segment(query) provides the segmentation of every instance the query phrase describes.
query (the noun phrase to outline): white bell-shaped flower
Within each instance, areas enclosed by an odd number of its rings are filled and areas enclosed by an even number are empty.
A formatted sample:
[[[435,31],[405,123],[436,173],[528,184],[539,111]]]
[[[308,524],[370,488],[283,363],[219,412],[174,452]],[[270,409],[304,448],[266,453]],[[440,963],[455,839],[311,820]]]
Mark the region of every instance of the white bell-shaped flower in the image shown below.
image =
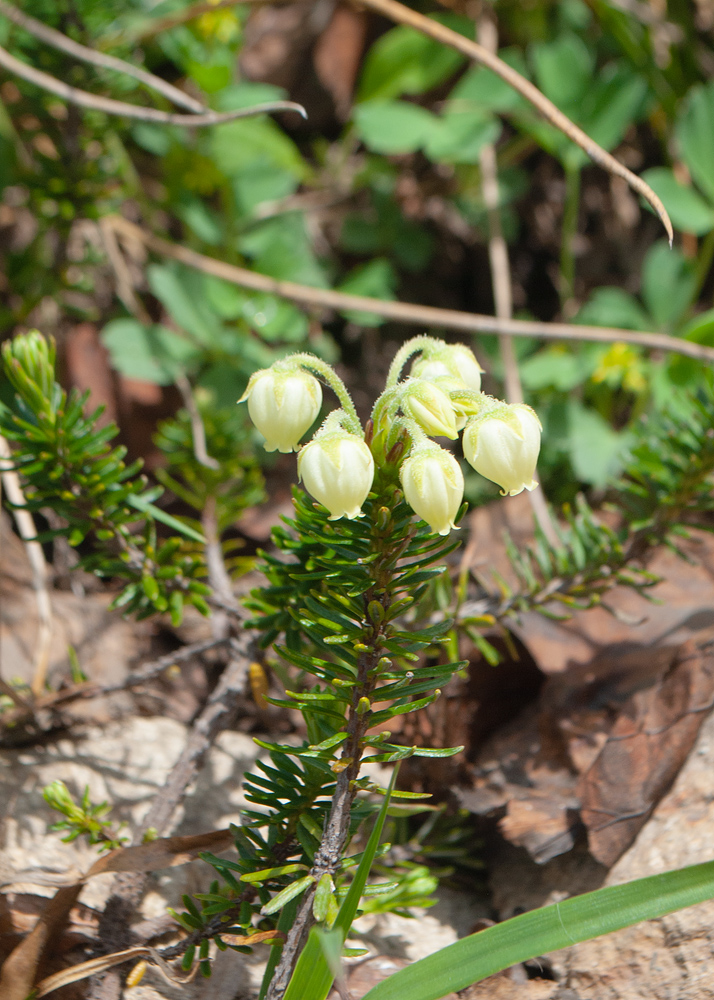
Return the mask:
[[[429,356],[419,358],[411,367],[411,376],[432,381],[449,376],[475,392],[480,392],[482,369],[472,351],[463,343],[453,345],[445,345],[440,349]]]
[[[405,384],[401,405],[405,414],[417,422],[427,435],[440,436],[455,439],[458,435],[454,408],[448,395],[436,385],[421,378],[409,378]]]
[[[343,517],[350,519],[360,516],[362,506],[372,486],[374,475],[374,462],[370,449],[362,438],[341,430],[317,436],[300,450],[298,457],[298,474],[308,492],[320,503],[330,511],[329,521]]]
[[[416,449],[403,463],[400,469],[400,477],[405,498],[416,514],[428,524],[434,534],[447,535],[455,526],[454,521],[462,504],[464,489],[464,478],[458,462],[449,452],[437,446]]]
[[[276,450],[286,453],[296,449],[300,440],[316,419],[322,403],[322,390],[319,381],[308,373],[301,370],[286,372],[270,368],[253,373],[245,392],[239,402],[247,400],[250,417],[257,428],[265,438],[265,448],[269,453]]]
[[[524,489],[531,491],[538,485],[534,478],[541,440],[541,424],[535,412],[525,404],[514,404],[509,406],[503,405],[498,411],[470,420],[463,434],[463,446],[466,459],[477,472],[500,486],[502,494],[518,495]]]

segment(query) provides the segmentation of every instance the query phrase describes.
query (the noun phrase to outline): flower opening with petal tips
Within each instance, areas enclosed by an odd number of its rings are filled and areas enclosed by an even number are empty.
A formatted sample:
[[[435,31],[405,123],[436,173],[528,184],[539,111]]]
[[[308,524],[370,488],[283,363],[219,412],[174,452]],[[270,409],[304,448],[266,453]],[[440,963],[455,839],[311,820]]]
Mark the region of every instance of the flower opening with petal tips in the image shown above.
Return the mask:
[[[434,381],[445,376],[449,376],[456,379],[462,384],[476,392],[481,392],[481,375],[483,370],[472,351],[465,344],[443,345],[445,346],[426,357],[421,357],[412,364],[411,371],[412,377],[417,377],[430,381]]]
[[[410,378],[404,383],[405,387],[401,405],[405,414],[417,422],[426,434],[454,439],[458,436],[454,408],[448,395],[436,385],[421,378],[414,379]]]
[[[361,508],[372,486],[374,475],[374,461],[369,448],[362,438],[344,431],[338,431],[317,436],[300,450],[298,457],[298,474],[308,492],[330,512],[329,521],[344,517],[352,519],[361,515]]]
[[[405,460],[400,469],[400,477],[406,500],[417,515],[428,524],[434,534],[447,535],[455,526],[454,522],[463,500],[464,480],[460,466],[454,457],[444,449],[435,446],[417,450]]]
[[[271,452],[276,450],[286,453],[296,450],[300,440],[316,419],[322,403],[322,388],[315,377],[303,371],[284,372],[272,368],[258,371],[251,377],[246,390],[239,402],[247,400],[250,417],[265,439],[264,450]]]
[[[463,435],[463,446],[466,459],[477,472],[500,486],[502,494],[518,495],[524,489],[531,491],[538,485],[534,478],[541,440],[541,424],[535,412],[525,404],[504,405],[495,411],[469,421]]]

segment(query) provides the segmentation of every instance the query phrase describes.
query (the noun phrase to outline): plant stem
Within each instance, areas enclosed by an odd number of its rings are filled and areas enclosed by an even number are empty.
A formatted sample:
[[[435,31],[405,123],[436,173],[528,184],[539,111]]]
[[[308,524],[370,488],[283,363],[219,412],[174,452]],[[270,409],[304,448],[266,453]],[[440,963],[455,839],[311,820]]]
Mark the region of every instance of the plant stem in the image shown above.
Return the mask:
[[[395,492],[387,489],[371,503],[365,512],[372,522],[371,548],[379,554],[372,564],[372,584],[364,594],[361,643],[363,647],[357,662],[357,682],[353,689],[345,727],[349,735],[342,748],[340,762],[343,766],[339,773],[330,811],[320,845],[311,870],[315,883],[303,894],[296,917],[283,948],[281,957],[266,995],[266,1000],[280,1000],[285,993],[296,962],[313,921],[312,906],[317,883],[323,874],[335,875],[348,843],[352,805],[357,791],[355,782],[359,775],[364,745],[363,741],[369,727],[371,712],[358,712],[359,700],[371,697],[377,682],[379,660],[384,654],[388,612],[394,597],[394,568],[410,543],[414,528],[395,535],[391,516],[381,528],[377,522],[378,513],[385,507],[391,511],[395,505]],[[377,618],[371,615],[368,607],[377,601],[384,611]]]
[[[560,264],[561,280],[560,296],[562,310],[574,296],[575,265],[574,242],[577,231],[579,208],[581,172],[579,168],[566,165],[565,170],[566,191],[562,227]]]
[[[347,418],[346,423],[350,432],[361,435],[363,434],[363,429],[352,399],[344,383],[330,366],[314,356],[307,353],[298,353],[290,356],[289,361],[293,363],[297,363],[302,367],[321,377],[333,390],[338,398]]]

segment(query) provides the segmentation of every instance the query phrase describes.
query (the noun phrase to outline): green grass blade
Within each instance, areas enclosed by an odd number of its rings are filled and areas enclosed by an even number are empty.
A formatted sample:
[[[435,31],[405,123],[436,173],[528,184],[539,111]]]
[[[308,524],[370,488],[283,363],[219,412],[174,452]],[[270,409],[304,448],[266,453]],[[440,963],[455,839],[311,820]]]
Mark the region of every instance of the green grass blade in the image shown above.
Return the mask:
[[[334,980],[333,974],[329,967],[317,929],[312,928],[307,943],[299,958],[285,994],[284,1000],[325,1000]],[[388,789],[362,858],[348,892],[340,908],[332,930],[338,932],[343,943],[353,922],[380,840],[398,770],[395,766]]]
[[[403,969],[371,989],[363,1000],[436,1000],[520,962],[605,934],[714,898],[714,861],[605,888],[523,914],[465,938]]]
[[[126,498],[126,503],[142,513],[147,514],[188,538],[203,544],[207,542],[200,533],[141,497],[135,494],[129,494]]]

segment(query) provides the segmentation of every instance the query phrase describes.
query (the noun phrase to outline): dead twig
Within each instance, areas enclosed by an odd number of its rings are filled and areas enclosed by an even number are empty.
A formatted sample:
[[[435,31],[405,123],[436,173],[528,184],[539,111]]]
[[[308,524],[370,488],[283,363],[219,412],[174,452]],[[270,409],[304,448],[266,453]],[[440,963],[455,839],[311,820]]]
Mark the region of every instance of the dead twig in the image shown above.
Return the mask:
[[[644,180],[629,170],[613,156],[596,143],[528,80],[482,45],[394,0],[354,0],[357,4],[376,11],[394,22],[406,25],[458,51],[470,59],[488,68],[506,82],[538,110],[546,120],[582,149],[591,160],[612,174],[621,177],[651,205],[660,219],[667,233],[671,245],[673,241],[673,228],[667,212],[661,200]]]
[[[496,151],[493,142],[483,146],[480,156],[482,194],[487,213],[489,232],[489,258],[496,316],[509,321],[512,317],[512,282],[507,243],[504,237],[500,211],[499,184]],[[512,336],[508,334],[500,334],[499,339],[500,354],[504,370],[506,397],[510,403],[523,403],[523,393]],[[559,542],[541,486],[528,493],[533,515],[551,546],[557,546]],[[496,23],[489,15],[483,15],[479,21],[478,30],[480,43],[490,52],[497,53],[498,35]]]
[[[33,518],[26,508],[19,477],[13,466],[12,453],[6,439],[0,435],[0,480],[11,505],[14,519],[19,533],[24,543],[32,573],[38,612],[39,626],[31,689],[35,698],[39,698],[44,689],[48,668],[53,625],[53,617],[48,585],[47,581],[48,577],[47,566],[41,544],[36,539],[37,533]]]
[[[191,729],[184,749],[165,784],[156,797],[141,827],[135,832],[132,843],[140,844],[147,830],[154,827],[160,834],[169,829],[175,811],[200,767],[203,759],[218,733],[232,724],[235,717],[239,701],[246,691],[248,665],[252,657],[252,647],[255,641],[251,633],[243,632],[239,638],[230,639],[231,658],[213,693]],[[100,922],[98,937],[112,952],[131,947],[130,925],[147,884],[148,875],[132,873],[116,875],[113,893],[108,901]],[[102,980],[93,982],[88,1000],[118,1000],[121,993],[121,980],[117,970],[110,970]]]
[[[4,0],[0,0],[0,14],[16,25],[50,46],[84,62],[131,76],[165,97],[174,104],[185,108],[195,113],[201,113],[209,110],[201,103],[171,84],[141,68],[116,57],[99,52],[78,43],[62,33],[31,17]]]
[[[218,124],[260,114],[284,111],[295,111],[307,119],[307,113],[301,105],[290,101],[278,101],[261,104],[253,107],[218,113],[211,111],[198,114],[184,114],[162,111],[152,108],[141,107],[113,99],[99,96],[69,85],[58,79],[17,59],[0,46],[0,66],[17,76],[73,104],[112,115],[159,123],[193,127]]]
[[[114,227],[120,237],[140,242],[159,255],[180,261],[187,266],[245,288],[272,294],[312,308],[319,307],[341,311],[362,311],[401,323],[429,328],[457,330],[470,333],[506,334],[523,337],[534,337],[551,340],[630,343],[644,348],[681,354],[701,361],[714,362],[714,348],[662,334],[558,322],[506,319],[461,311],[382,300],[279,280],[204,255],[161,238],[119,216],[106,217],[106,224]]]
[[[189,415],[191,427],[194,456],[201,465],[215,470],[219,468],[219,462],[208,454],[207,449],[204,425],[194,397],[191,385],[187,377],[183,374],[179,374],[175,379],[175,383],[181,394],[184,405]]]

